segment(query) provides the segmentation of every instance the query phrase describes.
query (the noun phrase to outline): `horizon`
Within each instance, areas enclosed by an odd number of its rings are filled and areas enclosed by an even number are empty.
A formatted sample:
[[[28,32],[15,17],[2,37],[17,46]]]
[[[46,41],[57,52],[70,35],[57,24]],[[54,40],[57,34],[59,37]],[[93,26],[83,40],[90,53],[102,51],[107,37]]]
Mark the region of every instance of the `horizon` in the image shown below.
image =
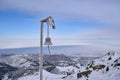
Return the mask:
[[[109,49],[111,48],[104,48],[99,46],[99,47],[88,45],[70,45],[72,46],[68,45],[64,45],[66,46],[52,46],[50,47],[51,51],[51,55],[57,54],[55,55],[63,54],[69,56],[77,56],[92,57],[98,57],[106,54],[111,51],[118,52],[120,52],[119,49],[113,48]],[[39,54],[40,48],[38,47],[26,47],[22,48],[16,48],[4,49],[0,49],[0,54]],[[48,51],[47,46],[44,46],[43,49],[43,54],[46,55],[46,54],[50,55]]]

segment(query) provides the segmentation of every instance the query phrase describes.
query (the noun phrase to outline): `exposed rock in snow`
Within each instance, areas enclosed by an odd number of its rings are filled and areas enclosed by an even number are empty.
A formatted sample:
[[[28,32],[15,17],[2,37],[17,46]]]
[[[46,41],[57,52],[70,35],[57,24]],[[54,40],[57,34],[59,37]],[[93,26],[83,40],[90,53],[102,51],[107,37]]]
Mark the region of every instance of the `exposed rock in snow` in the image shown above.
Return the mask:
[[[77,69],[79,68],[75,68],[75,66],[59,67],[59,66],[57,67],[59,70],[65,72],[63,71],[68,72],[66,71],[71,72],[69,71],[74,70],[71,74],[67,75],[68,74],[53,74],[48,72],[44,70],[44,77],[43,75],[44,79],[42,80],[119,80],[120,78],[120,54],[113,52],[109,52],[109,53],[101,57],[91,61],[86,67],[80,66],[79,67],[81,68]],[[35,80],[39,80],[39,74],[37,71],[37,74],[26,76],[19,78],[19,80],[30,80],[34,79]]]
[[[86,68],[87,70],[91,70],[92,71],[89,75],[85,76],[87,75],[80,77],[82,78],[78,78],[78,80],[86,80],[84,79],[93,80],[119,80],[120,78],[120,76],[117,75],[120,75],[120,66],[118,61],[120,60],[120,54],[113,52],[109,52],[109,53],[99,58],[92,61],[91,60],[91,64],[90,62]],[[118,64],[117,65],[117,66],[114,65]],[[79,72],[78,74],[80,74]]]
[[[20,68],[22,67],[23,69],[23,67],[26,68],[30,67],[31,68],[38,65],[39,63],[38,64],[39,60],[38,62],[38,56],[36,56],[31,54],[27,55],[29,54],[17,54],[15,55],[11,55],[3,57],[5,58],[1,57],[0,60],[0,62],[3,63],[5,63],[12,66]]]
[[[51,62],[58,59],[59,60],[55,62],[63,61],[63,62],[60,62],[64,64],[64,61],[65,61],[68,65],[69,63],[69,61],[74,62],[71,58],[66,57],[62,55],[62,57],[58,58],[56,58],[54,54],[54,56],[51,55],[51,58],[47,56],[48,58],[46,59],[50,61],[44,61],[43,66],[44,64],[43,77],[44,79],[42,80],[119,80],[120,78],[120,54],[112,51],[103,56],[92,60],[85,66],[83,66],[79,63],[70,64],[71,65],[63,66],[57,66],[53,63],[54,64],[48,63]],[[4,76],[4,79],[3,80],[8,80],[7,78],[9,78],[9,80],[35,80],[39,80],[40,76],[39,75],[39,63],[38,56],[30,55],[8,55],[10,56],[5,56],[1,58],[0,57],[0,62],[3,62],[0,65],[0,76],[1,80]],[[66,62],[67,60],[68,62],[68,63]],[[58,54],[57,56],[59,57]],[[52,59],[53,58],[55,59]],[[15,67],[12,67],[13,66]]]
[[[17,70],[17,68],[11,66],[4,63],[0,63],[0,80],[2,80],[3,79],[5,74],[7,73],[8,74],[12,74],[10,73]]]

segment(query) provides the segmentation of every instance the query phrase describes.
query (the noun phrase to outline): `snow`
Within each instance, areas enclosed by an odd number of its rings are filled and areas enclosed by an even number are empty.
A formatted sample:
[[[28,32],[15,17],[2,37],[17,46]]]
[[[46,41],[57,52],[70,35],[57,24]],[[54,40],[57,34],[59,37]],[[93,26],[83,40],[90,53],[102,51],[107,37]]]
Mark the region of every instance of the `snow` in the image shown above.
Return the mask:
[[[120,55],[119,53],[112,54],[115,52],[110,52],[109,56],[107,53],[105,56],[104,56],[98,59],[94,60],[94,65],[104,64],[106,66],[105,69],[97,70],[99,71],[95,70],[92,70],[92,72],[89,76],[88,78],[84,77],[83,77],[77,80],[87,80],[85,79],[92,80],[119,80],[120,78],[120,70],[115,67],[111,66],[111,64],[113,64],[116,59],[119,59]],[[109,71],[106,71],[106,67],[108,66],[109,67]],[[111,60],[108,59],[111,57]]]
[[[76,68],[72,66],[62,67],[57,66],[57,68],[61,71],[69,71],[70,69],[70,71],[74,69],[75,71]]]
[[[43,71],[43,80],[63,80],[60,78],[64,76],[63,75],[59,75],[53,74],[44,70]],[[23,77],[22,77],[17,80],[39,80],[40,76],[39,77],[39,72],[36,72],[35,74]]]
[[[0,57],[0,62],[8,64],[15,67],[26,67],[26,68],[30,66],[32,63],[32,62],[27,60],[28,58],[34,60],[35,58],[35,56],[33,56],[29,54],[30,55],[26,54],[15,54],[17,55],[12,55],[7,57],[1,58]]]
[[[86,67],[84,66],[80,66],[80,64],[73,65],[69,66],[62,67],[58,66],[56,66],[57,70],[58,68],[60,72],[71,72],[71,74],[70,75],[64,74],[55,74],[48,72],[45,70],[43,70],[43,80],[120,80],[120,66],[115,67],[114,65],[115,63],[116,65],[115,60],[118,60],[117,64],[118,63],[120,63],[120,55],[119,53],[111,52],[99,58],[92,60],[89,64],[92,64],[92,66],[101,65],[105,65],[105,67],[101,69],[97,69],[95,70],[91,67],[90,67],[87,69],[93,71],[87,76],[83,75],[82,77],[78,78],[77,79],[77,74],[83,72],[83,71],[87,71],[86,68],[87,66],[88,68],[88,64]],[[36,72],[33,74],[25,76],[20,77],[18,80],[38,80],[40,79],[39,72],[40,71]],[[107,72],[106,68],[109,67],[109,69]],[[74,66],[78,66],[80,68],[78,68]],[[30,64],[25,64],[28,65]]]
[[[88,79],[91,80],[119,80],[120,78],[119,74],[120,76],[120,71],[116,69],[113,69],[108,72],[103,73],[102,71],[96,72],[98,71],[94,71],[90,74]],[[81,78],[77,80],[86,80],[88,78],[85,77],[83,77]]]

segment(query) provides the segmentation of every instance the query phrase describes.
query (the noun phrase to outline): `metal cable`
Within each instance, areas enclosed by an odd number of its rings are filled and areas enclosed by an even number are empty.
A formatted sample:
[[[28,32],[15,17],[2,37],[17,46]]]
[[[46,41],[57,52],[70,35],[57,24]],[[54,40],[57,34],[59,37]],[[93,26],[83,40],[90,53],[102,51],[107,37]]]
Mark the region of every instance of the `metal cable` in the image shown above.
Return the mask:
[[[48,50],[50,55],[51,55],[51,52],[49,44],[48,46]]]
[[[47,22],[47,37],[49,37],[49,22]]]
[[[47,22],[47,37],[49,37],[49,22]],[[51,56],[50,46],[48,44],[48,51]]]

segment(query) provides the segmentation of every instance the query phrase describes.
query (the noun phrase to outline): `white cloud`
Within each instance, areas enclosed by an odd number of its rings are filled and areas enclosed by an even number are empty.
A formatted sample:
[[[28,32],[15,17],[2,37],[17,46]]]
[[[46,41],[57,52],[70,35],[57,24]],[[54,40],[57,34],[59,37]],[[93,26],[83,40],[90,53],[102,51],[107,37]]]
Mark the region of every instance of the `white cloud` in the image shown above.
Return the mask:
[[[120,47],[120,35],[119,37],[120,31],[120,27],[111,27],[107,28],[103,28],[89,29],[86,30],[85,28],[85,30],[74,33],[75,36],[76,34],[75,39],[78,39],[79,41],[80,42],[87,43],[91,44],[90,43],[93,45],[106,47],[111,48],[111,47],[118,48]]]
[[[74,34],[78,36],[72,38],[72,39],[74,38],[77,40],[66,40],[65,42],[65,38],[63,42],[63,40],[58,40],[54,43],[57,44],[78,44],[89,44],[94,43],[105,44],[103,43],[118,45],[120,46],[120,41],[119,43],[120,38],[119,33],[120,35],[120,1],[118,0],[0,0],[0,10],[8,9],[13,10],[25,12],[28,14],[30,14],[40,16],[42,15],[43,16],[53,15],[54,17],[63,21],[63,20],[68,21],[87,21],[100,23],[104,23],[109,25],[113,27],[109,28],[110,27],[105,28],[93,29],[82,31],[76,33]],[[15,47],[30,46],[35,46],[39,44],[37,43],[33,43],[32,45],[32,41],[27,41],[27,40],[23,42],[15,41],[13,42],[4,44],[2,47],[6,46],[11,47]],[[115,27],[116,26],[118,27]],[[8,45],[9,43],[9,46]]]
[[[38,14],[45,15],[52,15],[58,18],[59,20],[59,18],[69,20],[81,20],[79,19],[84,20],[88,20],[92,21],[92,20],[97,22],[104,23],[108,23],[119,24],[120,22],[120,7],[119,9],[120,5],[120,1],[116,0],[1,0],[2,8],[14,9],[19,11],[23,11],[31,14],[35,14],[40,15]]]
[[[37,39],[13,39],[7,38],[9,39],[5,38],[7,39],[0,39],[0,49],[9,48],[14,48],[27,47],[34,47],[39,46],[39,39],[35,40]]]

